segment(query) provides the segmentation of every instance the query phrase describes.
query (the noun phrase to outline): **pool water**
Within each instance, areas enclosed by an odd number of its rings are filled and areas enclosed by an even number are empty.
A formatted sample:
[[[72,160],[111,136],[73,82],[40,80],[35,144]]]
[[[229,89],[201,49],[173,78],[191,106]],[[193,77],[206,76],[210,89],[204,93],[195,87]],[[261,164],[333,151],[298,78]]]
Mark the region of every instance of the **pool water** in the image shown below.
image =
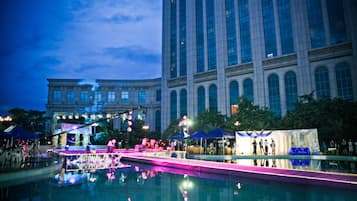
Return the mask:
[[[162,167],[160,166],[151,166],[135,163],[128,163],[130,167],[115,169],[82,171],[66,172],[66,178],[75,178],[71,183],[62,183],[55,179],[55,175],[48,178],[15,186],[5,187],[1,187],[1,200],[21,201],[25,200],[48,201],[92,201],[96,200],[105,201],[174,201],[178,200],[209,201],[231,201],[235,200],[244,201],[260,200],[265,201],[281,200],[288,201],[330,201],[350,201],[357,196],[357,192],[349,190],[322,186],[313,186],[254,179],[240,178],[233,176],[228,176],[209,174]],[[77,177],[82,179],[75,180]]]
[[[349,157],[345,158],[335,158],[329,157],[325,159],[315,159],[302,156],[284,156],[280,158],[279,156],[275,157],[276,158],[268,157],[244,158],[242,158],[231,156],[222,156],[218,155],[214,156],[204,155],[188,155],[187,158],[199,160],[214,161],[219,162],[232,163],[242,165],[264,167],[272,168],[291,169],[309,170],[318,171],[329,172],[348,173],[357,174],[357,162],[356,158]]]

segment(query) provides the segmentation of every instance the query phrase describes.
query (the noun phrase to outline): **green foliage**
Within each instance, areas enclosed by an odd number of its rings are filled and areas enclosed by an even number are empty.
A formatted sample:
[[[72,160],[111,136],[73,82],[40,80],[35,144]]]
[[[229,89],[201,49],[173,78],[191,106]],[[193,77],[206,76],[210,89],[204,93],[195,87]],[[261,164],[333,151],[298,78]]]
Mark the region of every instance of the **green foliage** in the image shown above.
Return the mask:
[[[314,128],[318,128],[319,139],[321,140],[340,139],[344,138],[349,139],[357,139],[354,133],[357,129],[357,103],[355,102],[346,101],[339,99],[324,99],[317,101],[312,98],[312,94],[308,95],[302,96],[296,106],[295,110],[290,112],[283,118],[281,122],[281,126],[287,129]]]
[[[223,128],[225,125],[225,121],[226,117],[219,112],[215,111],[207,111],[200,113],[197,117],[192,120],[193,124],[191,127],[190,132],[191,133],[193,133],[195,131],[201,130],[207,133],[208,132],[216,128]]]
[[[130,148],[137,144],[141,144],[141,140],[146,137],[146,138],[153,139],[158,139],[160,138],[160,134],[142,129],[145,124],[145,122],[141,120],[135,119],[133,122],[132,128],[132,132],[122,132],[114,130],[111,122],[104,121],[100,122],[98,126],[97,127],[97,131],[102,133],[102,137],[93,142],[95,144],[100,144],[105,145],[108,141],[112,139],[116,139],[118,143],[118,141],[123,141],[123,146]]]
[[[172,136],[179,134],[181,132],[181,128],[179,126],[180,119],[176,119],[178,120],[171,122],[167,129],[164,132],[162,136],[162,139],[166,139],[165,140]]]
[[[46,123],[48,123],[49,119],[46,115],[45,116],[46,112],[33,110],[26,110],[19,108],[14,108],[8,111],[11,117],[12,117],[12,121],[11,124],[18,125],[25,129],[30,130],[28,131],[36,132],[45,133]]]
[[[238,113],[234,114],[230,117],[228,119],[225,127],[227,131],[232,132],[239,130],[252,130],[273,129],[279,126],[277,125],[278,119],[274,116],[275,115],[266,108],[261,108],[258,106],[253,105],[249,100],[244,97],[241,97],[240,100]],[[236,122],[239,122],[239,126],[235,125]]]

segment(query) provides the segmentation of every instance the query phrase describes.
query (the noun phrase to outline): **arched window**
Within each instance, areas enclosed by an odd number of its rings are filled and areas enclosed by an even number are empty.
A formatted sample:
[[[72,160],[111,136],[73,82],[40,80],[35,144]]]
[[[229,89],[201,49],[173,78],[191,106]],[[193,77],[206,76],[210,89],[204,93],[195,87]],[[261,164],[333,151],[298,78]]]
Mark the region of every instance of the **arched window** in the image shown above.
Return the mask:
[[[342,62],[344,63],[340,63],[335,66],[336,81],[337,85],[338,97],[345,100],[353,100],[353,96],[352,81],[350,67],[348,63]]]
[[[205,111],[205,90],[203,86],[199,86],[201,87],[198,87],[197,94],[197,110],[198,114],[199,114]]]
[[[253,84],[253,82],[251,78],[248,78],[243,81],[243,94],[249,101],[253,102],[254,100]]]
[[[182,89],[180,92],[180,115],[181,117],[185,115],[187,115],[187,93],[186,89]]]
[[[176,91],[172,91],[170,94],[170,118],[171,122],[176,120],[177,118],[177,95]]]
[[[316,94],[318,100],[324,98],[328,98],[330,97],[330,93],[329,76],[328,70],[326,67],[322,66],[321,66],[317,68],[316,67],[315,74]]]
[[[281,115],[280,98],[279,83],[279,79],[277,75],[275,74],[273,74],[268,77],[268,84],[269,96],[269,100],[270,110],[276,114],[279,118]]]
[[[209,86],[209,111],[218,111],[217,94],[217,86],[214,84],[213,84]]]
[[[290,111],[294,109],[297,101],[297,87],[296,74],[292,71],[290,71],[286,73],[284,77],[285,85],[286,104],[287,110]]]
[[[238,82],[236,81],[231,81],[229,85],[230,102],[230,105],[233,105],[238,104],[239,100],[239,89]]]
[[[161,111],[159,110],[158,109],[155,113],[155,130],[156,132],[160,132],[161,128]]]

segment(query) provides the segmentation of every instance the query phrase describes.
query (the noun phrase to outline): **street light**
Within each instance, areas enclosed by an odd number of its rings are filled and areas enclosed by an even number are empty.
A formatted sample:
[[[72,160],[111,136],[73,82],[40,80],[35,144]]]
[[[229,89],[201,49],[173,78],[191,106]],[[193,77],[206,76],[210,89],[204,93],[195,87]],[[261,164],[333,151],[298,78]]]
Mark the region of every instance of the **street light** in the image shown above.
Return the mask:
[[[12,121],[12,118],[9,116],[1,117],[0,115],[0,122],[5,122],[8,121],[6,122]]]
[[[179,123],[179,126],[182,127],[183,127],[183,133],[185,138],[189,136],[189,126],[193,125],[192,124],[192,121],[190,119],[189,120],[185,114],[182,119]]]

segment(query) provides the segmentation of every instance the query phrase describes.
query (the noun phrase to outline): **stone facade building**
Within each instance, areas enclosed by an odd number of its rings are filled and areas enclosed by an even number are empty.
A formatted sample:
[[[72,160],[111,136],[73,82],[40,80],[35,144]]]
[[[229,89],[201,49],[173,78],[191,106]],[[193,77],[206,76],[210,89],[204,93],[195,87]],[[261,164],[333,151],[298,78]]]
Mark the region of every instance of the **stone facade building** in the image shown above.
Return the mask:
[[[48,116],[52,118],[54,128],[58,119],[74,119],[82,117],[87,121],[92,122],[102,118],[118,116],[118,114],[140,107],[142,108],[136,115],[137,118],[142,118],[149,127],[150,131],[160,131],[160,120],[161,82],[161,78],[155,79],[131,80],[95,80],[91,81],[78,79],[48,79],[48,104],[46,104]]]

